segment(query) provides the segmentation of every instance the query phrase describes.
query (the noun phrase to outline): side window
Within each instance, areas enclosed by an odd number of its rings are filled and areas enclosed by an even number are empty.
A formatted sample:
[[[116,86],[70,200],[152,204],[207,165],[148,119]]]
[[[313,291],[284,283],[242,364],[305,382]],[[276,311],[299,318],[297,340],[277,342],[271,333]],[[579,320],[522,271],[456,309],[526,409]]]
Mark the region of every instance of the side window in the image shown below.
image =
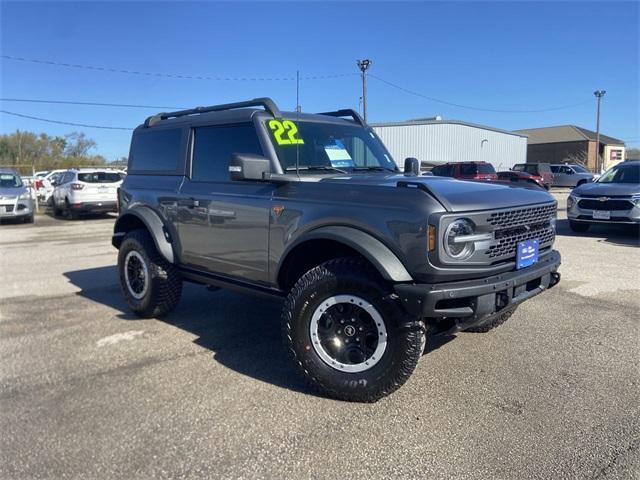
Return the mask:
[[[559,171],[560,167],[556,166],[552,166],[550,167],[553,174],[554,173],[559,173]]]
[[[235,153],[243,153],[263,155],[259,141],[253,125],[245,125],[200,127],[194,129],[194,141],[191,171],[191,180],[196,181],[229,181],[229,173],[228,168],[231,155]]]
[[[177,171],[181,152],[182,129],[176,128],[174,129],[167,129],[147,130],[137,131],[133,140],[129,160],[129,167],[132,172],[143,171],[173,173]]]
[[[477,172],[477,165],[473,164],[464,164],[460,165],[460,171],[461,175],[475,175]]]
[[[64,185],[62,184],[66,184],[72,181],[74,176],[75,175],[71,172],[66,172],[60,176],[60,179],[59,184]]]

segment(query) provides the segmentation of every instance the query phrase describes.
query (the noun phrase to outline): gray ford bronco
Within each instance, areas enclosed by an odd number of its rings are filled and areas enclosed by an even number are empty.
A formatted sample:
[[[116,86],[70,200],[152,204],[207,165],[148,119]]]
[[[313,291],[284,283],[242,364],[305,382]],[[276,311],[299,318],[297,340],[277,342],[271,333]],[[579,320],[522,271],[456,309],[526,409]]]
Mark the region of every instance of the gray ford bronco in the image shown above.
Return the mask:
[[[352,110],[312,114],[281,112],[270,98],[154,115],[134,130],[126,179],[118,192],[119,213],[111,243],[119,250],[118,269],[123,294],[130,308],[142,317],[164,316],[179,303],[183,281],[283,298],[282,335],[300,373],[324,394],[349,401],[374,401],[396,390],[409,378],[423,352],[426,336],[463,331],[484,332],[504,322],[520,303],[559,283],[560,254],[554,250],[556,203],[544,190],[464,181],[443,177],[419,176],[416,159],[407,159],[405,173],[399,172],[391,156],[371,128]]]

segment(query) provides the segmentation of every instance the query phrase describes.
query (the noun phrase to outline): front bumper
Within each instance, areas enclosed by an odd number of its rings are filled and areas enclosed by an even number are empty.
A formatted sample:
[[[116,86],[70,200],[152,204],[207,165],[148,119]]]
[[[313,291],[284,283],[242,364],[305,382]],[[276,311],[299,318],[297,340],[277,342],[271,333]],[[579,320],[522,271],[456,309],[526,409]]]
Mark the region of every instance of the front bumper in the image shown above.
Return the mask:
[[[488,322],[495,316],[506,309],[511,308],[556,285],[561,278],[557,270],[561,263],[561,257],[559,251],[553,250],[535,264],[524,269],[505,273],[486,278],[440,284],[398,284],[394,288],[404,307],[411,315],[434,319],[451,319],[454,324],[453,330],[461,330]]]
[[[624,201],[629,203],[630,208],[624,209],[611,209],[606,207],[606,204],[601,208],[597,210],[589,208],[585,208],[580,205],[581,200],[595,200],[590,197],[575,197],[573,205],[567,209],[567,215],[568,219],[574,222],[589,224],[620,224],[635,225],[640,224],[640,206],[634,206],[628,198],[611,198],[614,200]],[[609,212],[610,218],[608,219],[594,218],[594,213],[600,210],[604,210]]]
[[[8,204],[9,203],[0,203],[0,219],[21,218],[33,214],[34,210],[34,202],[30,199],[25,200],[19,200],[16,202]]]

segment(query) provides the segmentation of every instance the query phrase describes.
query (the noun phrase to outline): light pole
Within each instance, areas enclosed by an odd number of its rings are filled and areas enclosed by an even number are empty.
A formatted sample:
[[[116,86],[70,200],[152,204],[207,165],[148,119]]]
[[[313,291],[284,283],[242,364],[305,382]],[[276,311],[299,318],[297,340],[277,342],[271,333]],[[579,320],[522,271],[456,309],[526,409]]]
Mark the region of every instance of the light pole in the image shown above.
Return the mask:
[[[597,99],[597,107],[596,142],[596,165],[597,173],[601,173],[602,168],[600,154],[600,114],[601,98],[606,94],[606,90],[596,90],[594,93]]]
[[[367,121],[367,110],[366,87],[366,73],[367,69],[372,65],[372,61],[368,59],[362,60],[357,60],[357,64],[362,73],[361,72],[362,80],[362,97],[363,113],[363,117],[366,124]]]

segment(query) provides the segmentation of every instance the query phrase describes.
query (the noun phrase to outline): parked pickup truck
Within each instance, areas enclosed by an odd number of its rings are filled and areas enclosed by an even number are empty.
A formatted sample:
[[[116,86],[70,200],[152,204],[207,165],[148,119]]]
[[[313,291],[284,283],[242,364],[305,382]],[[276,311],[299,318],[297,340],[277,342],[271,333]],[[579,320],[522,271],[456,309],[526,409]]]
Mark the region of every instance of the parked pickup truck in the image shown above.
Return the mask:
[[[424,350],[426,335],[464,331],[484,332],[504,322],[522,302],[558,284],[560,256],[554,248],[557,203],[546,191],[420,175],[417,160],[408,158],[403,175],[374,131],[352,110],[312,114],[281,112],[270,98],[160,114],[148,118],[133,133],[127,176],[119,191],[119,213],[111,243],[118,249],[118,271],[124,297],[132,310],[144,318],[166,315],[179,303],[183,281],[283,298],[282,327],[284,341],[300,373],[324,394],[349,401],[374,401],[398,389],[410,377]]]

